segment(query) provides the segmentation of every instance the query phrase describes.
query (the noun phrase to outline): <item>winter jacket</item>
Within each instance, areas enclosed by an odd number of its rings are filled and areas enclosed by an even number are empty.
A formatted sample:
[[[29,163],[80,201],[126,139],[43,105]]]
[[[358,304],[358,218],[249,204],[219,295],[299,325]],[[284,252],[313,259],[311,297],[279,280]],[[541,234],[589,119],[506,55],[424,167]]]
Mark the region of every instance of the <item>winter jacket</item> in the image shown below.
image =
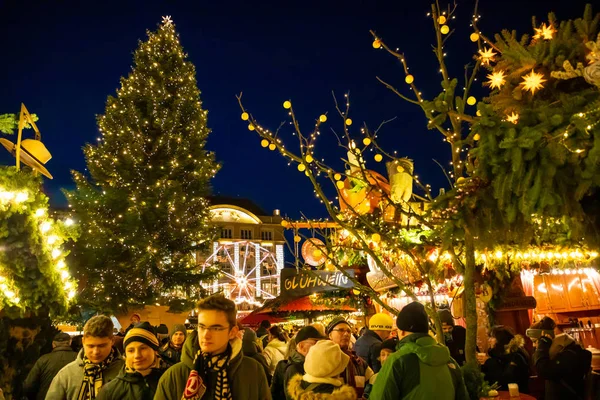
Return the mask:
[[[305,357],[301,354],[294,351],[289,360],[283,360],[279,362],[275,370],[271,387],[271,391],[273,400],[290,400],[291,398],[287,390],[287,386],[291,378],[297,374],[304,375],[304,367]]]
[[[159,354],[163,361],[169,366],[171,366],[179,362],[181,357],[181,348],[177,349],[173,347],[171,341],[168,342],[159,349]]]
[[[235,337],[230,343],[232,347],[232,353],[227,370],[232,395],[235,400],[270,400],[271,396],[264,371],[258,362],[251,358],[244,356],[241,350],[242,346],[242,341]],[[181,400],[189,375],[193,368],[196,354],[200,351],[197,330],[188,335],[182,351],[181,362],[169,368],[160,379],[154,400]],[[212,399],[216,377],[210,375],[205,396],[208,399]]]
[[[53,379],[62,368],[76,359],[77,355],[69,346],[61,346],[53,349],[51,353],[43,355],[38,359],[29,373],[23,385],[24,392],[32,399],[41,400],[45,399],[48,390]]]
[[[264,356],[260,352],[260,346],[257,339],[256,334],[252,329],[245,329],[242,341],[242,351],[245,356],[253,358],[261,364],[264,370],[267,377],[268,384],[271,384],[272,375],[266,360]]]
[[[261,342],[262,346],[261,351],[268,345],[269,339],[269,333],[267,329],[263,327],[259,327],[257,331],[256,332],[257,338],[261,340]]]
[[[127,373],[124,366],[117,377],[107,384],[103,386],[96,399],[101,400],[153,400],[158,382],[164,371],[159,369],[153,369],[151,373],[144,377],[139,373]]]
[[[362,397],[365,390],[369,384],[369,380],[374,374],[372,370],[362,358],[358,357],[354,351],[346,349],[342,351],[351,358],[345,370],[342,372],[341,377],[343,382],[354,388],[359,398]],[[358,379],[362,379],[363,384],[359,385]],[[355,385],[351,384],[354,380]]]
[[[437,343],[434,338],[424,333],[415,333],[403,338],[398,345],[398,350],[390,355],[384,363],[370,394],[370,399],[383,400],[422,400],[426,399],[445,400],[469,400],[460,368],[450,356],[448,348]]]
[[[354,349],[357,355],[363,359],[376,374],[381,368],[381,364],[379,360],[382,340],[374,331],[367,329],[362,336],[359,337],[355,344]]]
[[[54,378],[47,393],[46,400],[77,400],[83,381],[83,364],[84,350],[82,349],[75,360],[62,368]],[[120,353],[115,349],[116,354],[112,362],[103,372],[103,385],[105,385],[114,379],[119,373],[124,364],[124,360],[121,357]]]
[[[545,380],[545,400],[561,400],[565,399],[574,400],[584,399],[586,378],[590,372],[592,353],[584,349],[572,338],[568,335],[559,335],[553,340],[547,337],[541,337],[538,342],[538,345],[533,357],[535,367],[539,376]],[[559,348],[555,356],[553,349]],[[549,354],[553,355],[552,359]]]
[[[489,353],[490,357],[485,363],[482,368],[486,381],[492,384],[497,382],[500,386],[499,390],[508,391],[508,383],[517,383],[519,387],[519,391],[523,393],[530,393],[528,388],[530,371],[529,356],[524,348],[525,342],[524,338],[520,335],[516,335],[509,343],[503,351],[499,351],[492,349]]]
[[[318,383],[314,384],[304,381],[302,375],[296,374],[290,380],[287,387],[290,399],[295,400],[357,400],[357,395],[354,389],[347,385],[335,385],[327,383]]]
[[[265,358],[271,374],[272,375],[278,362],[284,359],[287,351],[287,345],[286,343],[275,338],[267,344],[263,352]]]
[[[457,325],[453,327],[450,338],[447,338],[445,343],[448,348],[450,352],[451,357],[461,366],[465,364],[466,360],[465,354],[466,334],[466,329],[461,326]]]

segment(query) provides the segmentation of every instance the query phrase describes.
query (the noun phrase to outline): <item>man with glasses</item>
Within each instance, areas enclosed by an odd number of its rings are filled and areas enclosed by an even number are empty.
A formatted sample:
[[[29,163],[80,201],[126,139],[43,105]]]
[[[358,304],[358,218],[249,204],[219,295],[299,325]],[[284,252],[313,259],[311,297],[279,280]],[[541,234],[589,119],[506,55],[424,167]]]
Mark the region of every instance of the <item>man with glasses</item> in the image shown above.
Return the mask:
[[[335,317],[329,324],[325,330],[330,340],[339,345],[343,352],[350,357],[350,361],[341,376],[345,384],[349,385],[355,389],[359,398],[361,398],[365,389],[365,386],[369,381],[374,372],[368,366],[364,360],[357,356],[355,352],[349,349],[352,332],[351,324],[342,317]]]
[[[236,322],[237,309],[234,302],[220,295],[214,295],[202,300],[198,304],[198,329],[190,334],[184,345],[180,362],[167,370],[160,380],[154,400],[207,399],[270,400],[271,396],[264,370],[256,360],[244,356],[242,352],[242,341],[237,337],[238,329]]]

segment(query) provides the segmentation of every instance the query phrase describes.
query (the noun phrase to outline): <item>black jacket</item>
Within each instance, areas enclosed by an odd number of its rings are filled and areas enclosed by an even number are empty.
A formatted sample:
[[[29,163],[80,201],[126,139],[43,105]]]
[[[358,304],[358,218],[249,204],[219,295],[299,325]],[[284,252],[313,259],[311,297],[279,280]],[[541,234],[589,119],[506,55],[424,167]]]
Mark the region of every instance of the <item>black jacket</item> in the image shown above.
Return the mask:
[[[524,338],[517,334],[506,347],[502,352],[495,349],[489,351],[490,358],[485,363],[482,368],[486,381],[492,384],[496,382],[501,386],[499,390],[508,391],[508,383],[517,383],[519,387],[519,391],[523,393],[529,393],[529,383],[530,369],[529,356],[524,347]]]
[[[24,391],[29,399],[44,400],[48,390],[53,379],[62,368],[76,359],[77,355],[70,346],[57,347],[50,353],[43,355],[38,359],[29,373],[23,385]]]
[[[304,364],[305,358],[301,353],[293,352],[289,360],[281,360],[276,366],[271,385],[271,394],[273,400],[289,400],[292,398],[287,390],[288,384],[292,377],[298,374],[304,375]]]
[[[162,359],[169,367],[179,362],[180,362],[182,347],[178,350],[171,346],[171,342],[170,341],[159,349],[159,354]]]
[[[383,340],[373,331],[367,329],[362,336],[359,337],[355,344],[354,349],[357,355],[363,359],[376,374],[381,368],[381,364],[379,359],[381,347]]]
[[[110,382],[102,387],[95,399],[100,400],[153,400],[159,380],[165,370],[153,369],[151,373],[145,377],[138,373],[131,373],[125,372],[125,365],[118,376]]]
[[[466,360],[465,355],[466,333],[466,329],[463,327],[458,325],[453,327],[451,334],[451,339],[446,341],[446,345],[450,351],[451,356],[460,366],[464,365]]]
[[[574,400],[584,399],[586,378],[590,372],[592,353],[584,349],[576,342],[567,335],[560,335],[555,338],[555,345],[560,341],[566,339],[565,346],[552,358],[550,358],[550,351],[553,341],[547,337],[542,337],[538,342],[538,346],[534,354],[534,364],[540,377],[545,379],[545,400],[561,400],[565,399]]]

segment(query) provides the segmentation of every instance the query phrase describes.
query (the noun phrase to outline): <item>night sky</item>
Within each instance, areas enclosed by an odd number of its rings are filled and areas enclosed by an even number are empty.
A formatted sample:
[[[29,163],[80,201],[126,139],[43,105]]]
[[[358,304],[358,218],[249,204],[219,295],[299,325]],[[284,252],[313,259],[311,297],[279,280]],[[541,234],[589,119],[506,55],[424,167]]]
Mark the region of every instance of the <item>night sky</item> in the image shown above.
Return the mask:
[[[281,103],[290,98],[306,134],[320,114],[328,111],[329,119],[318,142],[316,156],[341,169],[344,154],[330,129],[341,130],[341,119],[336,118],[331,92],[342,98],[345,92],[350,92],[352,128],[357,138],[362,121],[374,129],[381,121],[396,117],[380,133],[383,146],[415,160],[417,174],[436,189],[444,185],[444,176],[432,159],[448,165],[449,153],[439,134],[425,129],[426,121],[420,109],[401,100],[376,81],[377,75],[409,93],[402,71],[394,58],[372,48],[369,30],[374,29],[391,47],[398,47],[404,52],[418,87],[428,99],[438,93],[440,77],[431,48],[434,38],[431,19],[426,17],[430,3],[424,0],[379,2],[369,1],[272,2],[268,1],[123,1],[2,1],[0,6],[3,58],[0,64],[0,113],[18,112],[21,101],[38,117],[43,140],[54,158],[46,165],[55,179],[44,184],[54,206],[67,204],[59,188],[73,188],[70,169],[85,170],[82,145],[99,137],[94,115],[103,113],[107,95],[114,95],[121,76],[127,75],[132,65],[132,54],[147,29],[155,30],[163,15],[171,15],[185,50],[195,65],[204,108],[209,109],[208,122],[212,132],[206,147],[215,152],[223,167],[212,183],[216,194],[250,198],[269,213],[276,208],[295,218],[302,212],[311,217],[325,217],[325,210],[314,196],[310,182],[281,156],[260,147],[260,138],[239,118],[240,112],[235,95],[243,91],[245,105],[263,126],[274,130],[288,116]],[[560,1],[536,0],[516,1],[480,0],[480,29],[489,36],[503,28],[516,29],[519,34],[531,32],[531,16],[536,15],[544,22],[548,11],[556,11],[560,20],[582,16],[585,0]],[[459,1],[456,19],[449,25],[456,30],[446,49],[448,64],[460,79],[477,46],[469,41],[469,21],[475,1]],[[291,135],[291,128],[285,128],[282,134],[288,148],[294,148],[296,138]],[[6,164],[14,162],[7,152],[1,152],[0,162]],[[367,156],[368,167],[381,171],[382,165],[375,165],[369,152]],[[485,89],[474,94],[480,99]]]

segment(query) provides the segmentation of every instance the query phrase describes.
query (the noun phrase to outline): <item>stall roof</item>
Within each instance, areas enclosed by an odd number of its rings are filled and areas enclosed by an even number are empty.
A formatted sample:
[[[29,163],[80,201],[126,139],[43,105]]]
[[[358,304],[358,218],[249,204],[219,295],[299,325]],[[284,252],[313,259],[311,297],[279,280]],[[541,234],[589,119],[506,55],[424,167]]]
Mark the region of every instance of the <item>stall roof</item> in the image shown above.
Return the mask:
[[[267,320],[273,324],[284,322],[286,321],[286,319],[277,317],[272,315],[258,314],[253,312],[242,318],[237,321],[242,325],[257,326],[264,320]]]

